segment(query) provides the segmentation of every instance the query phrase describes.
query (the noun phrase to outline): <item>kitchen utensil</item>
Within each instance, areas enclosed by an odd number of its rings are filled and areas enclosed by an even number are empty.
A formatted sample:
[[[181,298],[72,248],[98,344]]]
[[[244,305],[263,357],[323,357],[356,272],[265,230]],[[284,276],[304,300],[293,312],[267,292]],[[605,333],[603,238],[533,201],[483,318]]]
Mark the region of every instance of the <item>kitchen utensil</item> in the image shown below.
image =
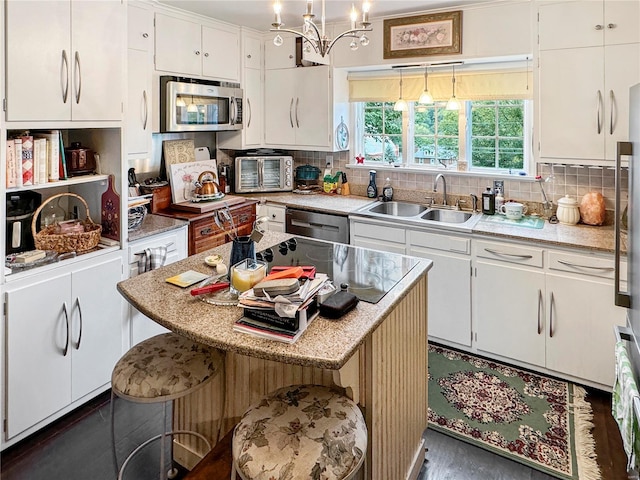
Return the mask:
[[[220,187],[214,180],[218,176],[212,171],[208,170],[200,173],[200,174],[195,184],[196,187],[195,192],[196,195],[212,195],[220,192]]]
[[[120,218],[119,214],[120,196],[115,190],[114,183],[115,179],[115,175],[109,175],[107,190],[102,194],[101,201],[101,214],[102,236],[115,240],[119,240],[120,236]],[[132,174],[135,178],[135,173]]]
[[[296,181],[317,181],[319,178],[321,172],[319,168],[311,165],[306,165],[300,166],[296,168]]]
[[[210,293],[227,288],[229,288],[230,284],[229,282],[218,282],[201,287],[197,287],[191,290],[190,293],[192,296],[196,296],[204,294]]]
[[[256,259],[255,248],[255,242],[248,236],[242,236],[232,239],[232,247],[231,251],[230,264],[234,265],[246,259],[254,260]]]
[[[350,189],[347,178],[346,172],[342,172],[342,179],[341,194],[347,196],[345,195],[350,195]]]

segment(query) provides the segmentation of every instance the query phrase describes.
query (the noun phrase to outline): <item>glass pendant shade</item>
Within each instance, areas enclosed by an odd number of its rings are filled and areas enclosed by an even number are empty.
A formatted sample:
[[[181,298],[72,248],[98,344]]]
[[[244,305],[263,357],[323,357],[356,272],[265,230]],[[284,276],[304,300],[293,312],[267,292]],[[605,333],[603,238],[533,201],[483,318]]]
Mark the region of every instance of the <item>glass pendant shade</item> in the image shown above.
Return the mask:
[[[408,110],[408,106],[407,102],[403,99],[403,91],[402,89],[403,85],[402,74],[402,70],[400,70],[399,96],[399,98],[396,102],[394,106],[394,111],[406,111]]]
[[[191,102],[187,107],[187,112],[193,113],[194,112],[198,112],[198,106],[193,102],[193,98],[192,96]]]
[[[446,105],[446,110],[459,110],[461,107],[460,103],[456,97],[455,92],[455,66],[453,66],[452,69],[452,96],[448,101]]]
[[[428,89],[428,75],[427,68],[425,68],[424,83],[424,89],[419,98],[418,103],[421,104],[430,104],[434,103],[434,100]]]

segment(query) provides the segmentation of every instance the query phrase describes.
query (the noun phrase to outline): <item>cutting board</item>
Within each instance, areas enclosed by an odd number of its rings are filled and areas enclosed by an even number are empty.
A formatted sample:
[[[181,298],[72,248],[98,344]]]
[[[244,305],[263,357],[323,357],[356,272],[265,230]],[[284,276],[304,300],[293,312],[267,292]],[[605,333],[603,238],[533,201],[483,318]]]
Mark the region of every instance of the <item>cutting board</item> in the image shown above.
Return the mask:
[[[102,194],[101,201],[101,214],[102,236],[115,240],[120,240],[120,218],[119,214],[120,196],[115,190],[114,186],[115,176],[109,174],[107,190]]]
[[[173,208],[179,210],[197,213],[204,213],[218,209],[225,206],[230,206],[242,203],[246,200],[244,197],[227,195],[221,199],[208,202],[201,202],[197,203],[188,201],[175,204],[172,205]]]

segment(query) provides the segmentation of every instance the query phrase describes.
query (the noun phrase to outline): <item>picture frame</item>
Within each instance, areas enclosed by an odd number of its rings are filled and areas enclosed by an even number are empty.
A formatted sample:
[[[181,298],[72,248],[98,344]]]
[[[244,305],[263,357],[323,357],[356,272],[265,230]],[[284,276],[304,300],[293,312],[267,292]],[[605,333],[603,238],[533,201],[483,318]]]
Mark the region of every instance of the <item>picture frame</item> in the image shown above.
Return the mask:
[[[408,17],[387,19],[384,20],[384,46],[383,59],[389,59],[462,53],[462,11],[451,11],[447,12],[420,15]]]

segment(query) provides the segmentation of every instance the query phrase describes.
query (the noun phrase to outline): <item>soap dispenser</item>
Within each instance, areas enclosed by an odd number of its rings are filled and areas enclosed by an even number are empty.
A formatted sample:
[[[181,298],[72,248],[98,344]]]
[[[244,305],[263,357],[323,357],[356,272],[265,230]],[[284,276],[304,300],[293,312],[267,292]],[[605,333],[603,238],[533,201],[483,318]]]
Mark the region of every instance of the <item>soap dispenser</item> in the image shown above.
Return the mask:
[[[482,193],[482,213],[489,215],[495,215],[495,195],[490,187],[486,187],[486,191]]]
[[[501,207],[504,203],[504,197],[500,188],[497,188],[496,190],[495,201],[495,210],[496,212],[500,212]]]
[[[382,190],[382,201],[386,202],[394,200],[393,199],[393,188],[391,184],[390,178],[386,178],[385,183]]]

